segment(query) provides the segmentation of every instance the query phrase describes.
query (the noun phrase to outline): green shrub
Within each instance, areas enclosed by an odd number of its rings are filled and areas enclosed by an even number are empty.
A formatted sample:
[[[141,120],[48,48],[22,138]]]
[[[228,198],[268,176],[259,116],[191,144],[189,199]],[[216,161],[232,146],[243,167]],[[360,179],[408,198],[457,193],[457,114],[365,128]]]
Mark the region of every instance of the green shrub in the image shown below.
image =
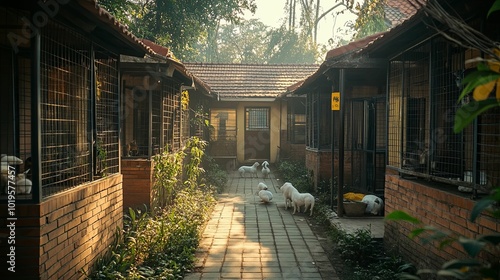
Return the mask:
[[[118,229],[114,243],[104,258],[99,259],[92,273],[88,275],[88,279],[182,279],[185,273],[192,269],[195,253],[204,226],[208,220],[215,204],[213,188],[206,186],[200,176],[203,172],[200,166],[203,155],[204,143],[196,139],[190,139],[184,149],[174,154],[163,153],[155,158],[155,177],[156,181],[154,191],[155,198],[153,211],[147,211],[129,209],[129,214],[124,216],[124,226],[123,230]],[[187,163],[183,162],[188,154]]]
[[[202,164],[206,172],[203,178],[203,183],[208,186],[215,189],[220,194],[225,187],[227,183],[228,179],[227,172],[221,169],[218,163],[211,157],[205,154]]]
[[[163,209],[152,216],[150,212],[145,212],[129,209],[129,214],[125,216],[124,229],[117,234],[117,240],[121,241],[113,245],[109,254],[98,262],[97,269],[87,278],[92,279],[182,279],[185,273],[191,271],[194,261],[195,251],[198,245],[204,225],[209,218],[215,203],[214,197],[200,190],[185,189],[178,193],[171,207]]]
[[[349,233],[331,223],[332,215],[328,205],[326,205],[320,201],[315,208],[315,219],[319,224],[323,224],[327,229],[328,239],[332,241],[335,256],[340,262],[332,261],[337,264],[341,263],[340,267],[335,268],[338,272],[338,276],[343,280],[364,280],[368,279],[387,280],[398,279],[402,272],[415,271],[413,266],[404,262],[402,258],[390,252],[386,252],[381,240],[375,240],[371,238],[371,229],[359,229],[353,233]]]
[[[277,166],[278,172],[283,182],[288,182],[292,183],[295,188],[301,192],[312,192],[312,185],[308,171],[305,166],[304,162],[294,161],[280,161]]]

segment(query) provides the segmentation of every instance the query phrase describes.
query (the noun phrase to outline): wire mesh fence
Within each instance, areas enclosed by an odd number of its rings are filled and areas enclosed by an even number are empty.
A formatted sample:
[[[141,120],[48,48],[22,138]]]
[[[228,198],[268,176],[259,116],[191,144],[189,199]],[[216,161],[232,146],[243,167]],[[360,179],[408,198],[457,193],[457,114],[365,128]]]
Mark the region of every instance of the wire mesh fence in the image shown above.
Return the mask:
[[[500,146],[494,140],[500,136],[499,109],[491,110],[482,115],[470,126],[458,134],[453,131],[456,111],[466,102],[471,102],[467,96],[462,103],[456,102],[462,90],[461,81],[466,73],[476,65],[466,64],[467,59],[480,56],[476,51],[463,49],[442,39],[435,39],[408,51],[392,60],[390,64],[390,73],[388,115],[388,164],[399,169],[402,174],[426,178],[463,187],[480,188],[498,184],[499,171],[494,166],[500,162]]]

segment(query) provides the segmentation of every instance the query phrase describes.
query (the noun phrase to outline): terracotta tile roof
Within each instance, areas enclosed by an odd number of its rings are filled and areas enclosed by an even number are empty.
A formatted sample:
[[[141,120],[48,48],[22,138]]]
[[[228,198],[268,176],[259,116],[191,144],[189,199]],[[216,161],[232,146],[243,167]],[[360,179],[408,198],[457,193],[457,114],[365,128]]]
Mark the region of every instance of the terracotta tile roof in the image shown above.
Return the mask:
[[[169,48],[159,45],[147,39],[143,39],[145,38],[139,40],[142,42],[142,43],[150,48],[156,53],[162,56],[171,58],[173,55]]]
[[[318,69],[319,65],[291,64],[234,64],[202,63],[185,63],[186,68],[209,85],[213,92],[217,93],[221,99],[262,98],[276,98],[286,91],[287,87],[305,78]]]
[[[414,17],[421,7],[427,0],[387,0],[386,5],[384,8],[386,19],[392,27],[390,30],[374,34],[352,42],[346,45],[328,51],[324,62],[316,72],[309,76],[307,78],[292,85],[287,88],[287,92],[292,94],[300,92],[301,89],[312,84],[322,76],[323,72],[327,70],[329,61],[335,61],[346,57],[350,59],[349,55],[359,55],[362,51],[370,46],[375,42],[383,38],[388,34],[393,32],[392,29],[398,29],[401,24]]]
[[[326,60],[333,59],[342,55],[351,53],[358,50],[362,48],[371,42],[382,36],[385,32],[381,32],[379,33],[373,34],[369,36],[367,36],[361,39],[351,42],[346,45],[333,49],[327,52],[326,59]]]
[[[416,8],[421,6],[419,3],[423,1],[418,2],[418,0],[386,0],[386,5],[384,8],[386,20],[388,21],[391,27],[393,27],[401,23],[416,13],[418,9]]]
[[[402,1],[407,3],[399,8],[407,13],[407,17],[403,18],[394,26],[389,30],[381,34],[376,38],[367,43],[366,45],[360,48],[355,52],[362,53],[373,48],[375,44],[376,45],[382,45],[384,41],[390,40],[390,39],[407,30],[408,26],[420,21],[422,16],[423,16],[422,11],[423,5],[424,7],[428,0],[389,0],[394,5]]]

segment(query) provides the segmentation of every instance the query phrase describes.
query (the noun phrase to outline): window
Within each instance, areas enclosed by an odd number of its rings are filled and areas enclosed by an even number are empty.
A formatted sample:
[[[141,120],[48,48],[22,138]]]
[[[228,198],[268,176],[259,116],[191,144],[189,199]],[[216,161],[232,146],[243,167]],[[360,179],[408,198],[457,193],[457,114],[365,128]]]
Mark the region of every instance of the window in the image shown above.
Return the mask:
[[[304,144],[305,142],[306,125],[305,104],[305,98],[292,98],[288,101],[287,128],[287,140],[292,143],[297,144]]]
[[[269,129],[269,109],[267,108],[247,108],[246,110],[246,114],[245,118],[246,122],[246,130],[252,130]]]

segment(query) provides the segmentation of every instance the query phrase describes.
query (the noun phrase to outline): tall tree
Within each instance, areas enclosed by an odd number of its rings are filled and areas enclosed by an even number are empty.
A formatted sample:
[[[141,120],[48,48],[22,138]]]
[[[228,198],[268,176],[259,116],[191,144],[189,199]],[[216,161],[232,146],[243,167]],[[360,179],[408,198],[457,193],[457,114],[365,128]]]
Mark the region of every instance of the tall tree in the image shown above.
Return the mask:
[[[288,30],[295,30],[296,28],[300,28],[301,32],[315,43],[317,42],[318,26],[320,22],[325,16],[330,15],[337,16],[347,10],[353,12],[354,0],[336,0],[332,5],[331,1],[326,1],[327,8],[325,9],[324,1],[318,0],[299,0],[300,8],[296,5],[297,0],[287,0],[287,3],[285,7],[288,17]],[[298,8],[300,9],[300,14],[298,27],[295,20]],[[344,9],[336,9],[341,7]]]
[[[378,32],[386,31],[390,27],[385,20],[385,16],[384,7],[386,0],[367,0],[361,5],[357,4],[355,9],[358,16],[354,25],[354,27],[357,32],[354,38],[356,39],[360,39]]]
[[[128,24],[131,31],[138,36],[144,38],[154,41],[162,45],[169,46],[177,57],[183,60],[187,57],[193,56],[198,51],[192,46],[196,42],[209,39],[209,34],[213,35],[213,31],[216,30],[221,20],[225,20],[234,23],[240,22],[245,11],[255,12],[256,6],[253,0],[213,0],[208,2],[204,0],[187,0],[183,1],[173,0],[117,0],[121,4],[117,4],[116,0],[99,0],[99,4],[103,6],[115,15],[119,20]],[[132,6],[135,10],[130,10]]]
[[[313,44],[302,37],[297,33],[293,31],[288,31],[285,27],[274,29],[255,19],[252,19],[247,21],[243,21],[238,24],[222,24],[217,34],[216,43],[218,47],[214,48],[200,41],[195,47],[202,50],[198,56],[188,61],[201,61],[227,63],[314,63],[319,56]],[[209,54],[209,49],[217,49],[216,53]]]
[[[292,30],[288,30],[284,27],[280,27],[282,28],[270,30],[268,45],[266,52],[266,57],[267,63],[315,63],[319,57],[319,53],[317,49],[317,45],[308,38]]]

